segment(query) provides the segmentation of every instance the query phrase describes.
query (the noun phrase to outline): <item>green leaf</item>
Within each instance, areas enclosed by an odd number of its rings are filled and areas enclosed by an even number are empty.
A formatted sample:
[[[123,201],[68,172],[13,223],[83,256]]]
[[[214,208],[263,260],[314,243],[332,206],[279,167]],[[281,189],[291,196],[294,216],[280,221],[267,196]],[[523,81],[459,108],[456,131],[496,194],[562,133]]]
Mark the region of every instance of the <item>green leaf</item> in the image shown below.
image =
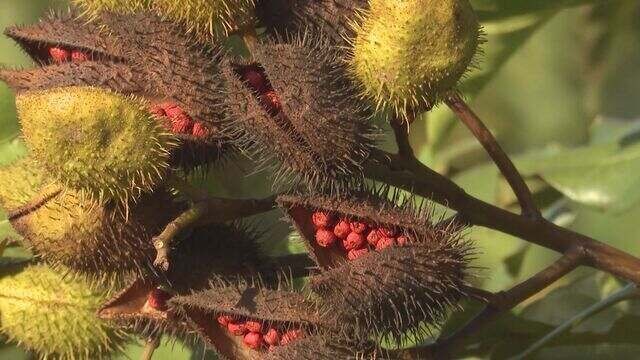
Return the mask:
[[[561,360],[570,359],[593,360],[605,360],[636,359],[640,353],[640,345],[631,343],[627,344],[608,344],[597,344],[573,346],[558,346],[542,349],[535,358],[540,359],[551,360],[556,359]]]
[[[528,0],[472,0],[473,7],[482,19],[491,19],[519,15],[536,12],[547,11],[555,11],[586,4],[591,4],[600,2],[602,0],[538,0],[534,1]]]

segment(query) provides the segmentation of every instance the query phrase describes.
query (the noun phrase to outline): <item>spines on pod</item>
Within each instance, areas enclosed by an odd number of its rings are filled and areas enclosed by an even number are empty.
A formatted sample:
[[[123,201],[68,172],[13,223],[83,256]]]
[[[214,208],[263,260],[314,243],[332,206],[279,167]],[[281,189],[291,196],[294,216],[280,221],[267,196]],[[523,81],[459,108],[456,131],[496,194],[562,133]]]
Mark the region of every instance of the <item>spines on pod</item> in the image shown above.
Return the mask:
[[[95,313],[100,303],[106,299],[112,291],[111,286],[98,286],[81,276],[65,277],[44,265],[32,265],[16,273],[0,274],[0,332],[43,358],[88,359],[110,358],[111,354],[120,348],[124,338],[122,334],[97,318]]]
[[[34,157],[46,172],[70,188],[80,190],[97,199],[104,201],[113,200],[117,203],[126,205],[131,199],[137,199],[141,194],[151,192],[162,183],[168,170],[170,151],[174,144],[171,137],[146,110],[143,102],[135,98],[122,96],[109,91],[90,87],[71,87],[21,94],[16,100],[24,138]]]
[[[346,44],[347,40],[355,36],[354,30],[351,23],[357,19],[357,13],[368,8],[368,0],[258,0],[256,6],[256,16],[267,29],[281,34],[292,33],[297,33],[301,31],[310,31],[324,34],[332,43],[340,45]]]
[[[154,0],[71,0],[73,4],[77,6],[81,9],[84,16],[92,19],[104,12],[112,12],[124,14],[128,13],[132,13],[150,8]]]
[[[370,360],[382,360],[388,358],[384,350],[377,347],[374,343],[365,341],[361,342],[348,341],[344,339],[339,339],[336,333],[327,333],[308,336],[291,343],[290,345],[277,347],[267,353],[262,359],[267,360],[326,360],[347,359]]]
[[[26,205],[36,197],[47,181],[33,159],[28,156],[9,165],[0,167],[0,208],[9,213],[13,212]]]
[[[418,114],[431,108],[449,91],[453,89],[471,64],[481,39],[480,25],[468,0],[410,0],[406,1],[386,0],[370,0],[370,10],[365,11],[360,21],[354,23],[356,35],[349,62],[352,75],[355,81],[359,83],[363,97],[373,102],[379,110],[386,111],[402,120],[410,120]]]
[[[344,68],[333,52],[322,39],[301,36],[285,44],[276,40],[257,46],[254,53],[254,60],[250,62],[228,60],[223,66],[227,94],[225,98],[229,115],[229,120],[226,128],[231,138],[235,139],[239,147],[257,159],[263,167],[272,167],[275,171],[275,183],[286,182],[301,182],[311,187],[323,186],[328,187],[362,180],[362,168],[375,139],[375,130],[369,122],[368,112],[357,104],[354,91],[345,77]]]
[[[422,336],[421,330],[439,324],[447,311],[465,295],[463,290],[472,248],[461,236],[459,226],[452,224],[435,226],[431,222],[431,209],[425,206],[414,208],[412,198],[402,198],[383,189],[376,193],[365,190],[355,191],[346,196],[307,196],[285,195],[279,197],[278,202],[292,220],[320,271],[311,277],[311,288],[328,308],[334,309],[325,320],[340,330],[366,338],[375,335],[390,336],[399,343],[402,339],[402,335],[409,331]]]

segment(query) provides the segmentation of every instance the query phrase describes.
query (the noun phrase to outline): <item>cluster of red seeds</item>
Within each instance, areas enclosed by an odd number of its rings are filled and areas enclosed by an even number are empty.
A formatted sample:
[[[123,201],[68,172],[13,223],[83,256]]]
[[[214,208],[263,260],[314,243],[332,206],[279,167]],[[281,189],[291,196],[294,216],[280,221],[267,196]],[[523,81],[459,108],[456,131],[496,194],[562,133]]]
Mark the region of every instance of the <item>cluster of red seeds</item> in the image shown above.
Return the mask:
[[[267,327],[257,321],[245,319],[246,320],[239,319],[226,315],[220,315],[216,318],[219,324],[234,336],[242,336],[244,345],[254,350],[272,350],[274,347],[286,345],[299,338],[304,336],[303,330],[296,330],[292,329],[286,331],[282,331],[272,327]]]
[[[258,97],[262,106],[270,115],[274,116],[281,112],[282,110],[281,104],[277,94],[268,80],[262,69],[256,65],[243,66],[239,71],[240,79],[247,84]]]
[[[343,217],[339,217],[332,213],[320,211],[317,211],[312,214],[312,221],[316,229],[315,238],[317,244],[324,248],[328,248],[336,246],[345,252],[347,259],[354,260],[366,254],[370,251],[380,251],[388,247],[396,245],[402,246],[409,242],[409,238],[405,235],[400,234],[397,228],[377,227],[362,221],[352,220]]]
[[[178,105],[172,102],[164,102],[153,105],[151,108],[151,113],[157,117],[162,118],[166,118],[169,120],[166,124],[171,133],[192,135],[197,138],[206,138],[209,134],[208,128],[201,122],[193,119]]]
[[[91,55],[83,51],[79,50],[69,50],[61,47],[56,46],[48,48],[48,52],[53,62],[58,63],[62,63],[70,61],[77,62],[81,62],[91,60]]]

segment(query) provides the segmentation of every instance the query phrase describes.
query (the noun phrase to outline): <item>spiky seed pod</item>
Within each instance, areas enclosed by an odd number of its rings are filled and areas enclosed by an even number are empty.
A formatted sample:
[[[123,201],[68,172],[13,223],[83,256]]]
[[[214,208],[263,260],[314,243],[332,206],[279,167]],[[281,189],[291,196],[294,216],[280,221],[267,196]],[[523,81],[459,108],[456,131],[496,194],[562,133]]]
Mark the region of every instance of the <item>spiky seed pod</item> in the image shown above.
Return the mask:
[[[210,289],[172,298],[171,302],[189,321],[192,328],[224,358],[253,360],[263,359],[268,350],[279,346],[286,347],[298,341],[303,337],[315,332],[315,323],[320,318],[313,303],[302,294],[282,289],[274,290],[267,289],[258,283],[254,283],[241,280],[230,282],[225,279],[212,282]]]
[[[11,219],[11,224],[24,238],[24,244],[37,256],[55,267],[68,267],[80,273],[95,275],[110,273],[121,276],[131,272],[141,274],[147,272],[150,267],[155,250],[151,239],[184,208],[184,204],[174,203],[173,207],[166,205],[172,203],[171,195],[163,191],[143,195],[136,204],[132,205],[127,218],[121,216],[113,206],[100,204],[76,192],[66,190],[36,207],[24,211],[21,215]],[[160,207],[169,210],[158,213]],[[43,192],[50,191],[46,187]]]
[[[369,8],[368,0],[259,0],[256,4],[256,16],[267,29],[281,34],[305,31],[321,33],[328,37],[333,44],[346,44],[347,40],[355,36],[354,30],[351,23],[357,19],[356,13]]]
[[[411,198],[402,198],[383,189],[376,193],[365,191],[355,191],[348,195],[328,196],[307,196],[283,195],[278,198],[278,203],[287,213],[301,235],[310,255],[319,266],[320,273],[311,277],[311,288],[318,294],[324,305],[334,310],[325,320],[339,329],[367,338],[372,335],[391,335],[398,343],[405,331],[414,331],[420,336],[421,324],[438,325],[449,308],[464,296],[463,287],[470,255],[470,245],[461,238],[458,227],[453,224],[436,227],[430,223],[431,215],[428,207],[422,206],[416,209]],[[332,230],[338,239],[335,243],[326,245],[317,234]],[[318,225],[319,218],[333,219]]]
[[[454,88],[469,66],[476,53],[480,40],[480,27],[474,11],[467,0],[408,0],[399,2],[395,0],[371,0],[369,9],[355,26],[357,35],[354,42],[353,53],[350,59],[350,69],[355,81],[359,83],[363,97],[372,100],[378,109],[388,111],[404,119],[410,119],[420,112],[430,109],[447,92]]]
[[[367,112],[355,102],[355,93],[345,79],[342,65],[333,52],[327,49],[325,42],[321,38],[299,37],[288,43],[271,42],[257,46],[253,63],[227,61],[223,66],[227,95],[225,99],[229,115],[227,130],[231,138],[237,139],[238,147],[245,150],[259,160],[263,167],[273,166],[277,183],[281,181],[301,181],[313,187],[362,178],[361,168],[372,146],[374,130],[368,122]]]
[[[175,256],[171,260],[171,266],[163,278],[146,277],[137,279],[103,306],[98,313],[101,318],[113,321],[126,327],[148,334],[158,330],[164,329],[177,334],[183,333],[185,328],[168,308],[162,309],[150,306],[150,297],[157,287],[165,284],[168,295],[183,294],[208,287],[210,280],[222,277],[253,276],[264,268],[268,268],[268,263],[262,255],[256,239],[256,235],[251,229],[237,224],[232,226],[218,224],[196,229],[189,237],[182,240],[172,252]]]
[[[254,28],[254,0],[185,0],[181,1],[169,0],[154,0],[154,7],[159,15],[180,23],[190,32],[200,40],[206,42],[212,39],[218,40],[242,28]]]
[[[10,213],[25,205],[35,197],[44,185],[45,180],[42,172],[38,170],[38,167],[30,157],[26,157],[9,165],[0,167],[0,208],[5,210],[5,212]]]
[[[290,345],[277,347],[265,354],[261,359],[268,360],[332,360],[341,359],[378,360],[386,359],[384,351],[378,348],[372,343],[367,342],[359,343],[353,343],[338,340],[335,336],[321,334],[303,338],[292,343]]]
[[[219,131],[222,107],[219,97],[222,82],[218,74],[217,65],[220,56],[217,45],[200,43],[185,34],[181,27],[150,12],[130,14],[98,13],[91,22],[79,18],[72,12],[50,15],[34,25],[8,28],[5,32],[16,41],[41,67],[31,70],[16,70],[0,69],[0,78],[19,92],[70,86],[92,86],[110,89],[119,93],[147,98],[150,103],[150,110],[171,130],[173,122],[182,118],[189,124],[181,131],[173,135],[178,138],[180,146],[172,152],[171,164],[188,169],[219,160],[227,151],[224,138]],[[179,118],[158,110],[164,105],[170,105],[182,112]],[[51,54],[53,50],[62,53],[67,57]],[[77,53],[81,60],[73,58]]]
[[[72,3],[82,9],[84,15],[88,16],[89,18],[93,18],[97,17],[104,12],[127,13],[132,13],[150,8],[151,4],[154,0],[71,0]]]
[[[22,272],[0,276],[0,329],[3,334],[44,358],[87,359],[108,358],[110,354],[120,347],[124,337],[118,331],[111,328],[97,318],[95,313],[100,303],[108,297],[112,290],[108,287],[98,286],[81,277],[65,278],[55,271],[43,265],[36,265],[25,268]]]
[[[146,110],[142,101],[131,97],[126,97],[104,90],[88,87],[68,87],[18,95],[16,102],[24,138],[34,157],[45,171],[69,187],[84,191],[99,200],[113,200],[124,205],[131,199],[136,199],[143,193],[151,192],[162,182],[168,169],[169,151],[174,146],[170,136]]]

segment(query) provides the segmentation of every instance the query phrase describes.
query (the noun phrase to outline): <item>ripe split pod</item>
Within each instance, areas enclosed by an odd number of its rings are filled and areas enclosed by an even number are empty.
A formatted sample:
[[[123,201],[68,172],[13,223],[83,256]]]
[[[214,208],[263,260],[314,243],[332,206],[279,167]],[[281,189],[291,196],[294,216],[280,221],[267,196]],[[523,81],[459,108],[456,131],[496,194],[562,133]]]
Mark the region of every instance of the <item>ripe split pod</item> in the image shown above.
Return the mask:
[[[326,320],[348,333],[354,333],[358,336],[389,335],[399,343],[406,332],[411,331],[420,337],[425,328],[419,325],[437,326],[443,319],[447,311],[464,296],[464,279],[468,270],[471,248],[461,237],[458,227],[452,224],[436,227],[430,223],[430,209],[423,207],[415,209],[410,199],[402,200],[383,191],[374,194],[366,191],[353,192],[347,196],[279,196],[278,203],[286,212],[300,234],[319,270],[310,280],[311,289],[318,295],[324,305],[334,310]],[[336,239],[327,243],[321,235],[332,229]],[[350,256],[354,251],[361,252],[356,256]],[[359,241],[350,239],[352,233]]]

